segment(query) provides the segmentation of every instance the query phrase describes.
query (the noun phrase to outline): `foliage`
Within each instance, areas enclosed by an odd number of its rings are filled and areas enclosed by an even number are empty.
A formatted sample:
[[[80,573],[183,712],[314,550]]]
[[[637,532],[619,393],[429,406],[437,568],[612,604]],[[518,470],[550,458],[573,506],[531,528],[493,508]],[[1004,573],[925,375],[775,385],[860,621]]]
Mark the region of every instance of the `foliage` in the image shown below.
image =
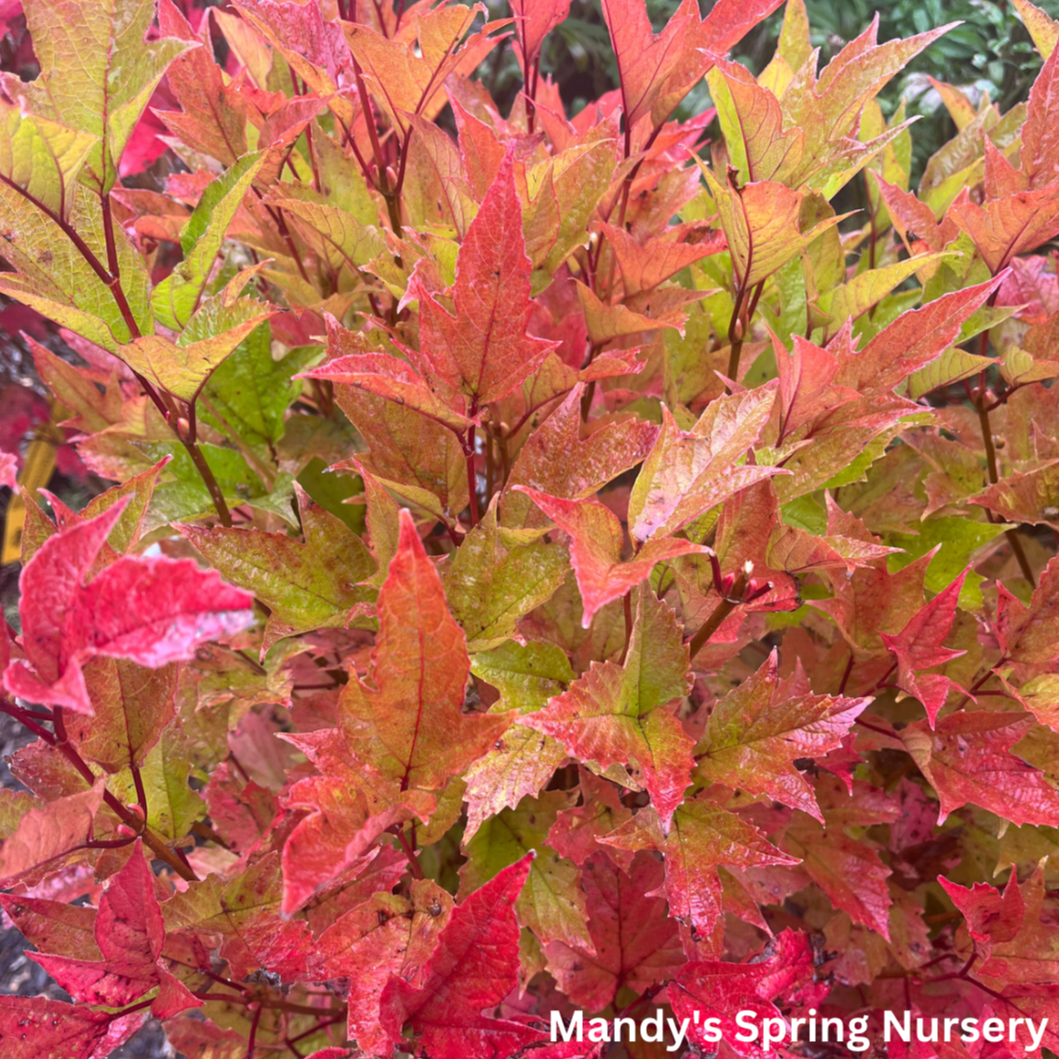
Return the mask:
[[[689,0],[655,34],[641,0],[602,3],[620,84],[570,118],[541,61],[570,7],[564,0],[513,0],[513,16],[486,21],[483,7],[357,5],[356,0],[239,0],[209,13],[156,0],[26,0],[24,35],[40,73],[0,83],[1,291],[53,322],[27,341],[81,461],[110,486],[77,512],[49,494],[25,496],[19,635],[0,636],[1,707],[38,737],[10,762],[25,789],[0,798],[0,902],[70,1001],[0,996],[4,1058],[105,1056],[153,1014],[188,1058],[416,1053],[428,1059],[599,1056],[603,1043],[550,1041],[550,1013],[694,1018],[866,1015],[877,1033],[885,1009],[1018,1023],[991,1055],[1034,1050],[1026,1020],[1050,1019],[1043,1045],[1059,1047],[1055,852],[1059,810],[1059,433],[1059,289],[1048,243],[1059,234],[1059,26],[1025,0],[1016,5],[1044,61],[1027,99],[1008,108],[936,86],[958,131],[910,186],[914,126],[877,97],[945,28],[879,44],[871,27],[819,68],[802,0],[787,0],[776,52],[757,76],[725,56],[778,8],[778,0],[720,0],[704,19]],[[503,114],[478,78],[500,47],[516,57],[525,88]],[[136,176],[162,149],[181,162],[159,190]],[[865,188],[867,211],[839,215],[832,201],[855,181]],[[717,110],[671,117],[704,82]],[[758,1059],[763,1049],[729,1035],[726,1054]],[[689,1032],[694,1055],[714,1051],[697,1022]],[[0,456],[2,484],[10,487],[21,456]],[[915,1055],[974,1055],[956,1042]],[[57,356],[54,325],[78,357]]]

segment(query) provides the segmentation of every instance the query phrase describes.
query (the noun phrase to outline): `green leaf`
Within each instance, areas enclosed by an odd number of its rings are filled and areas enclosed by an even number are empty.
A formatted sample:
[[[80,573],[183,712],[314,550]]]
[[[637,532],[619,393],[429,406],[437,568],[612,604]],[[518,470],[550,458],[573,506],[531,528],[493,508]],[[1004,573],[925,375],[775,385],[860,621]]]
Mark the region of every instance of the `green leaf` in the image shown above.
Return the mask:
[[[203,391],[202,418],[225,430],[224,423],[251,446],[273,446],[284,436],[285,412],[301,393],[302,382],[291,377],[317,362],[323,354],[319,346],[305,346],[290,350],[279,360],[273,359],[270,327],[260,326],[254,330],[212,374]]]
[[[92,135],[97,141],[87,160],[85,178],[99,194],[109,192],[116,179],[116,168],[135,125],[170,62],[195,45],[173,38],[150,41],[145,39],[155,15],[155,0],[37,0],[26,5],[26,18],[41,71],[37,80],[22,84],[15,75],[5,75],[5,86],[12,98],[25,97],[30,112]]]
[[[507,548],[501,542],[494,502],[480,523],[468,535],[455,555],[446,580],[446,594],[453,616],[463,625],[470,652],[496,647],[514,633],[518,621],[537,606],[548,600],[563,582],[569,569],[569,556],[565,548],[539,540]]]
[[[359,586],[374,573],[375,564],[362,541],[330,513],[309,503],[303,493],[300,506],[304,543],[286,535],[219,527],[208,529],[191,526],[178,527],[187,540],[230,581],[250,591],[272,611],[266,640],[270,643],[285,635],[296,635],[312,629],[344,625],[351,609],[359,602],[366,602],[375,593]]]
[[[968,566],[974,553],[1014,526],[1003,523],[993,523],[958,517],[930,518],[918,524],[916,534],[904,533],[888,534],[887,544],[901,548],[908,554],[891,556],[888,560],[889,572],[894,573],[936,548],[940,548],[928,566],[924,582],[926,589],[934,594],[940,592],[954,581]],[[985,579],[971,571],[965,580],[960,594],[959,605],[965,610],[974,610],[982,606],[981,584]]]
[[[516,809],[507,809],[486,821],[466,847],[468,861],[461,870],[461,890],[473,891],[534,849],[536,853],[527,881],[515,905],[516,914],[521,924],[530,928],[541,942],[559,940],[595,951],[587,927],[585,896],[579,885],[580,871],[571,861],[561,857],[545,842],[558,810],[571,807],[572,800],[565,791],[549,791],[536,798],[523,798]]]
[[[152,293],[151,304],[157,321],[173,330],[180,330],[192,317],[226,233],[244,197],[265,160],[265,152],[247,154],[206,188],[196,208],[182,230],[180,239],[185,259]]]

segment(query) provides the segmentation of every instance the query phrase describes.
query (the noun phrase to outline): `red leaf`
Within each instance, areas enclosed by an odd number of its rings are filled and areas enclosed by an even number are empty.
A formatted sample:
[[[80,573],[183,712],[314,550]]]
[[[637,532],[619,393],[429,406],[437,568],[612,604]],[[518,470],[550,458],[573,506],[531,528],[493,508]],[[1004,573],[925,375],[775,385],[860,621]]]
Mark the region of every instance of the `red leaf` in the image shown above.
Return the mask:
[[[1053,825],[1059,810],[1059,794],[1041,772],[1011,752],[1011,748],[1034,726],[1034,718],[1023,714],[960,711],[944,717],[932,733],[924,722],[913,723],[899,733],[901,739],[940,799],[939,823],[964,804],[974,803],[1020,826],[1026,824]]]
[[[376,638],[373,674],[376,690],[354,677],[345,688],[340,703],[340,719],[350,748],[358,759],[378,774],[407,788],[437,790],[486,752],[513,719],[509,714],[482,715],[461,713],[469,669],[464,633],[449,613],[440,578],[425,551],[409,511],[401,511],[399,544],[378,599],[379,631]]]
[[[17,475],[19,467],[19,461],[16,454],[0,451],[0,488],[8,488],[12,490],[17,489]]]
[[[650,807],[640,810],[633,819],[602,839],[606,844],[628,850],[655,849],[663,854],[666,868],[665,887],[671,914],[692,929],[693,937],[705,937],[711,934],[722,911],[721,881],[717,873],[718,867],[748,867],[798,864],[797,860],[772,845],[760,831],[723,807],[724,797],[708,790],[686,801],[677,809],[668,833],[664,832],[658,814]]]
[[[896,636],[880,633],[881,638],[894,657],[898,667],[897,683],[904,691],[920,699],[926,709],[931,727],[951,688],[962,690],[955,682],[941,674],[920,674],[919,671],[946,663],[966,652],[942,647],[951,631],[962,586],[967,574],[966,569],[955,581],[922,608]]]
[[[764,795],[823,820],[811,787],[794,765],[795,759],[820,757],[842,745],[843,738],[870,700],[799,693],[798,684],[805,681],[798,662],[798,673],[787,681],[778,679],[778,654],[774,649],[766,662],[754,674],[714,706],[695,751],[698,773],[706,783],[715,782],[756,795]]]
[[[1056,611],[1059,600],[1059,560],[1052,558],[1041,574],[1028,607],[1011,594],[1002,583],[998,583],[998,596],[995,628],[997,637],[1006,658],[1017,663],[1040,664],[1051,663],[1059,659],[1059,615]]]
[[[595,952],[556,941],[544,946],[549,969],[572,1002],[589,1011],[600,1011],[613,1002],[620,988],[628,987],[639,993],[668,978],[686,962],[675,922],[667,917],[664,899],[654,895],[663,888],[663,866],[645,853],[637,854],[628,872],[617,866],[604,851],[599,851],[585,865],[583,883],[587,897],[588,925]]]
[[[621,523],[611,510],[595,500],[566,500],[545,494],[525,486],[517,486],[561,529],[571,537],[571,558],[583,604],[582,626],[588,629],[596,612],[608,603],[623,596],[650,575],[656,564],[686,554],[701,553],[706,549],[692,542],[673,538],[649,541],[627,563],[621,560],[623,537]]]
[[[820,1003],[827,995],[828,987],[815,982],[813,951],[805,934],[787,929],[747,962],[739,964],[711,961],[688,964],[666,992],[677,1018],[689,1020],[689,1041],[695,1041],[712,1050],[717,1044],[704,1035],[704,1022],[711,1017],[719,1020],[722,1038],[731,1053],[748,1059],[760,1059],[768,1054],[760,1045],[740,1040],[748,1036],[735,1021],[740,1011],[753,1011],[755,1023],[780,1016],[779,1007],[804,1006]]]
[[[436,1059],[492,1059],[512,1055],[530,1044],[546,1041],[546,1035],[518,1022],[485,1016],[483,1010],[497,1006],[517,984],[519,961],[519,933],[513,907],[528,874],[533,854],[504,869],[455,908],[416,986],[392,975],[380,998],[381,1023],[392,1045],[399,1043],[402,1027],[408,1025],[417,1035],[421,1047]]]
[[[425,286],[418,274],[413,277],[409,293],[420,301],[421,358],[431,370],[470,398],[472,418],[481,406],[506,396],[536,368],[555,344],[527,336],[526,329],[531,312],[530,293],[531,264],[525,250],[521,208],[515,186],[513,153],[509,151],[461,246],[452,296],[456,313],[450,313]]]
[[[132,855],[121,870],[110,879],[102,897],[94,929],[102,961],[87,961],[63,956],[35,954],[33,958],[77,1001],[119,1007],[130,1004],[158,985],[161,989],[151,1008],[157,1017],[166,1018],[201,1004],[183,985],[171,976],[160,959],[165,933],[161,910],[154,893],[154,878],[137,839]]]
[[[52,1059],[85,1059],[96,1054],[96,1046],[104,1040],[111,1025],[111,1016],[104,1012],[94,1012],[74,1005],[51,1000],[41,996],[31,998],[7,995],[0,997],[0,1043],[5,1059]]]
[[[94,655],[127,658],[154,669],[174,660],[191,658],[200,644],[243,628],[253,619],[251,595],[226,585],[214,571],[201,572],[193,561],[123,556],[86,582],[86,577],[126,505],[126,500],[91,519],[55,534],[43,544],[23,570],[20,581],[24,649],[30,666],[16,661],[3,675],[8,691],[33,701],[65,706],[90,715],[92,709],[80,665]]]

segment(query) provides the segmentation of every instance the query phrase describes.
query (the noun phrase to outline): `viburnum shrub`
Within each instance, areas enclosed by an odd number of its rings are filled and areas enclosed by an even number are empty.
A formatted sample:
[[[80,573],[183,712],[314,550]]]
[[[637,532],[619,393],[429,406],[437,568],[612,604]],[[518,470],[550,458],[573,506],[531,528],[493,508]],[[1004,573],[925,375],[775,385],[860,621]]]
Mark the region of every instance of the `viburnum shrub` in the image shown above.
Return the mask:
[[[1059,231],[1059,24],[1016,0],[1045,64],[1027,101],[1006,113],[937,84],[957,130],[910,191],[911,122],[880,108],[877,93],[945,29],[879,44],[872,26],[819,70],[801,0],[788,0],[777,52],[758,77],[723,57],[778,0],[719,0],[704,19],[690,0],[655,35],[641,0],[603,0],[621,85],[570,118],[540,61],[543,40],[565,17],[569,0],[512,0],[512,16],[483,23],[484,7],[333,0],[237,0],[209,12],[156,0],[25,0],[22,56],[36,55],[38,76],[3,75],[0,111],[0,292],[51,319],[77,358],[26,338],[85,466],[114,485],[76,513],[54,496],[26,497],[19,635],[0,636],[4,710],[38,737],[10,761],[25,788],[0,800],[0,903],[70,999],[0,997],[3,1059],[104,1057],[153,1014],[188,1059],[413,1054],[431,1059],[601,1056],[604,1039],[553,1040],[551,1016],[688,1020],[686,1052],[758,1059],[769,1047],[740,1038],[735,1018],[867,1017],[876,1037],[888,1012],[1015,1021],[1001,1043],[889,1043],[895,1059],[1001,1057],[1059,1046],[1059,904],[1055,868],[1059,790],[1059,284],[1047,244]],[[510,47],[526,82],[506,117],[473,73]],[[673,111],[704,78],[715,109],[678,121]],[[676,1045],[639,1038],[606,1054],[657,1059]],[[172,158],[163,190],[135,174],[164,151]],[[772,1050],[814,1057],[842,1047],[787,1040]]]

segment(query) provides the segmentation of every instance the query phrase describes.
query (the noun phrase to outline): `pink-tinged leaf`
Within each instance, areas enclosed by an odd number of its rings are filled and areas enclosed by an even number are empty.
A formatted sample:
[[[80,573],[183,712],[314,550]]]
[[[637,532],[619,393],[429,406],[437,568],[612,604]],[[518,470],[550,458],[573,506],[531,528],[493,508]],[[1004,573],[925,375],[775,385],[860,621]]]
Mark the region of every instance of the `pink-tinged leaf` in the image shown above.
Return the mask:
[[[580,783],[583,805],[572,808],[560,810],[548,834],[548,844],[562,855],[581,867],[596,853],[604,849],[624,871],[628,872],[634,856],[631,852],[602,846],[598,840],[632,818],[632,811],[621,803],[619,789],[612,783],[582,769]]]
[[[141,843],[137,840],[132,855],[121,870],[110,879],[101,900],[94,930],[102,961],[88,961],[62,956],[35,954],[34,959],[79,1002],[120,1007],[132,1003],[156,986],[161,988],[151,1007],[157,1017],[165,1018],[201,1004],[183,985],[171,976],[160,959],[165,933],[161,910],[154,893],[154,877],[143,854]]]
[[[653,849],[663,854],[666,869],[665,890],[671,914],[691,929],[693,937],[709,937],[722,913],[722,888],[718,867],[758,867],[770,865],[795,865],[799,861],[772,845],[761,831],[723,807],[724,798],[708,791],[684,802],[675,812],[668,833],[664,832],[658,814],[650,807],[640,810],[633,819],[602,839],[605,844],[632,851]]]
[[[965,320],[984,304],[1002,281],[1000,276],[983,283],[943,295],[918,309],[905,312],[880,332],[858,354],[851,350],[839,352],[840,366],[835,379],[837,384],[859,391],[862,395],[887,394],[913,372],[937,359],[956,339]]]
[[[642,467],[629,500],[630,535],[637,541],[668,537],[695,518],[741,490],[783,471],[779,468],[758,466],[745,462],[748,451],[753,447],[771,416],[776,392],[772,385],[714,400],[688,433],[680,429],[668,408],[662,405],[663,423],[653,448]]]
[[[468,396],[473,417],[479,407],[510,394],[542,361],[555,344],[529,336],[526,331],[531,311],[530,294],[531,264],[525,250],[521,208],[515,186],[513,154],[509,152],[468,230],[457,259],[456,281],[452,293],[455,314],[449,312],[415,275],[410,293],[419,299],[421,356],[432,371]]]
[[[644,244],[639,243],[626,231],[601,222],[601,228],[620,266],[626,297],[653,289],[692,263],[724,249],[724,241],[716,239],[697,243],[679,242],[678,238],[682,233],[678,230],[670,230],[662,237],[652,239]]]
[[[961,690],[958,684],[941,674],[922,674],[922,670],[947,663],[966,652],[943,647],[952,628],[961,589],[967,573],[966,569],[955,581],[922,608],[897,635],[879,634],[897,663],[897,683],[902,689],[922,701],[932,727],[939,710],[944,704],[950,689]]]
[[[960,711],[944,717],[932,732],[924,722],[913,723],[900,732],[900,737],[925,777],[937,792],[940,802],[939,822],[943,822],[950,813],[970,802],[1018,825],[1030,824],[1051,826],[1059,812],[1059,795],[1043,773],[1012,752],[1012,747],[1034,727],[1034,718],[1022,714],[979,711]]]
[[[17,489],[17,477],[19,465],[18,457],[12,453],[0,451],[0,488],[8,488],[12,490]]]
[[[344,688],[340,705],[340,721],[353,754],[381,776],[407,788],[440,789],[492,746],[511,721],[510,714],[474,715],[461,713],[470,668],[464,634],[449,612],[440,578],[421,541],[409,511],[401,511],[399,544],[377,602],[379,625],[374,654],[373,688],[354,676]]]
[[[1059,559],[1052,558],[1041,574],[1028,606],[1024,605],[1002,585],[998,584],[997,614],[995,626],[998,639],[1005,655],[1009,660],[1020,663],[1037,664],[1052,663],[1059,659],[1059,613],[1056,613],[1059,602]]]
[[[970,236],[987,267],[996,276],[1015,256],[1034,250],[1059,233],[1059,194],[1055,187],[1045,187],[1030,191],[1018,191],[979,205],[969,200],[954,204],[948,213],[958,226]]]
[[[522,717],[520,722],[560,741],[575,758],[605,769],[619,767],[626,772],[625,782],[644,786],[665,828],[688,786],[694,762],[691,755],[692,741],[677,718],[664,707],[685,695],[690,688],[688,651],[674,613],[648,590],[641,590],[636,605],[632,634],[623,664],[593,662],[588,672],[572,684],[566,692],[552,699],[544,710]]]
[[[22,816],[16,829],[0,846],[0,886],[9,887],[22,876],[61,857],[92,838],[93,821],[102,801],[105,783],[101,777],[90,790],[60,798],[41,809],[32,808]]]
[[[685,554],[702,553],[704,548],[687,540],[673,539],[650,541],[628,561],[621,561],[623,538],[621,523],[611,510],[595,500],[566,500],[545,494],[525,486],[518,486],[571,540],[571,558],[583,604],[582,626],[589,629],[594,614],[608,603],[621,597],[650,575],[655,565]]]
[[[617,64],[626,129],[631,130],[643,116],[649,114],[671,75],[676,71],[688,45],[691,33],[699,24],[698,6],[689,0],[684,0],[660,34],[653,34],[644,0],[603,0],[603,13],[610,35]]]
[[[23,641],[28,663],[17,662],[4,673],[5,685],[10,692],[37,702],[67,706],[81,713],[93,712],[81,668],[83,662],[95,655],[126,658],[152,668],[192,657],[200,644],[242,629],[253,620],[252,595],[226,585],[214,571],[201,571],[192,560],[173,560],[161,557],[122,556],[86,582],[86,578],[113,527],[117,524],[128,501],[122,501],[103,513],[57,533],[44,542],[22,572],[20,580]]]
[[[706,1050],[716,1046],[704,1032],[706,1019],[718,1019],[720,1031],[731,1053],[744,1059],[762,1059],[767,1056],[761,1045],[739,1039],[748,1036],[735,1020],[740,1011],[751,1011],[755,1025],[761,1025],[761,1019],[781,1018],[780,1008],[803,1007],[819,1003],[827,996],[828,986],[816,982],[813,951],[806,934],[786,930],[742,964],[714,961],[689,963],[666,991],[677,1018],[689,1020],[689,1040],[698,1042]]]
[[[707,783],[715,782],[756,795],[764,795],[823,820],[811,786],[793,764],[797,759],[820,758],[842,745],[842,739],[872,699],[806,694],[796,686],[807,683],[800,671],[792,678],[781,680],[778,675],[778,655],[775,650],[757,671],[714,706],[695,751],[698,774]]]
[[[627,872],[614,863],[605,851],[596,852],[585,865],[583,883],[587,898],[588,926],[595,952],[557,941],[544,946],[549,969],[572,1003],[590,1012],[600,1011],[614,1001],[619,989],[626,985],[640,993],[672,976],[686,961],[676,925],[667,915],[665,901],[656,895],[664,885],[662,864],[645,853],[638,854]]]
[[[971,887],[966,888],[944,877],[937,880],[964,918],[970,935],[976,942],[1000,944],[1010,941],[1018,935],[1022,926],[1025,911],[1018,885],[1017,875],[1013,873],[1003,892],[983,883],[974,883]]]
[[[400,1040],[402,1028],[408,1026],[416,1033],[420,1046],[436,1059],[498,1059],[547,1039],[545,1034],[517,1021],[492,1018],[482,1012],[496,1007],[517,984],[519,961],[519,933],[513,906],[529,874],[533,853],[504,869],[454,909],[416,986],[397,976],[391,977],[380,997],[380,1020],[392,1046]]]
[[[381,995],[391,976],[395,975],[413,986],[420,984],[426,963],[451,915],[453,907],[452,897],[431,880],[417,880],[412,882],[410,898],[379,892],[368,901],[342,916],[320,936],[313,948],[314,974],[327,978],[346,977],[350,983],[347,997],[349,1034],[367,1054],[389,1054],[388,1038],[379,1021]]]
[[[426,823],[437,806],[433,795],[421,790],[402,790],[397,782],[365,772],[351,752],[341,733],[334,729],[320,729],[311,733],[284,736],[307,756],[321,774],[296,781],[284,800],[287,808],[309,811],[296,823],[283,848],[283,914],[289,916],[300,908],[317,892],[343,875],[355,874],[371,862],[375,841],[391,826],[416,818]]]
[[[518,46],[516,53],[524,72],[531,67],[539,56],[544,39],[554,28],[565,20],[569,12],[570,0],[513,0],[511,5],[512,13],[517,20],[515,30]]]

